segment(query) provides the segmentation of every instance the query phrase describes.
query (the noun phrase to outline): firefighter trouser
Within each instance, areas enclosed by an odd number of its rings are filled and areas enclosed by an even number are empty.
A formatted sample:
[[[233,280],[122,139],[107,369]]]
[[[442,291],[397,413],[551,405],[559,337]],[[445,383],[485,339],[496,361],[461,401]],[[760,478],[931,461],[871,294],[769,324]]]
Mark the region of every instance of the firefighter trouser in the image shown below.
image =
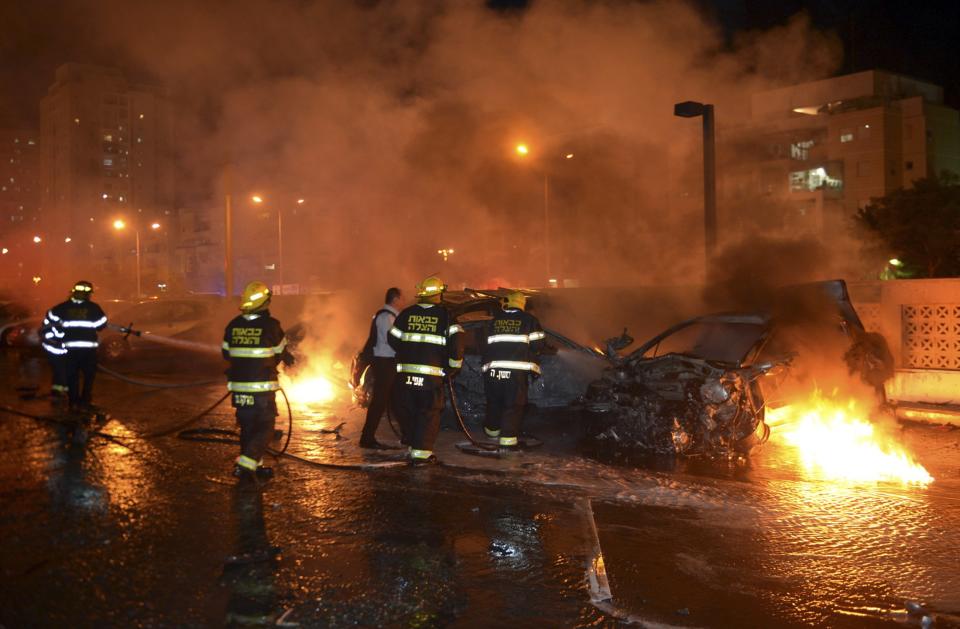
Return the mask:
[[[441,378],[434,376],[416,376],[404,373],[398,373],[394,388],[394,411],[400,423],[405,443],[411,447],[413,458],[418,458],[416,454],[426,452],[431,454],[439,430],[440,418],[444,402]]]
[[[379,357],[374,357],[370,370],[373,376],[373,392],[361,437],[361,443],[368,442],[375,440],[376,432],[383,414],[391,400],[391,393],[397,373],[396,368],[397,362],[395,358]]]
[[[275,392],[253,394],[247,393],[233,393],[233,404],[236,409],[236,416],[240,431],[241,457],[237,463],[245,467],[254,468],[261,461],[273,436],[277,411]]]
[[[54,395],[66,395],[69,389],[67,375],[67,358],[65,354],[59,355],[45,352],[52,372],[52,383],[51,390]]]
[[[97,350],[93,348],[87,349],[80,349],[72,348],[66,355],[66,379],[69,392],[69,400],[71,405],[84,404],[91,404],[93,384],[97,369]],[[83,378],[82,391],[80,383],[81,373]]]
[[[489,369],[484,378],[484,387],[486,399],[486,412],[484,426],[488,431],[499,431],[500,443],[504,445],[516,445],[527,400],[529,375],[527,371],[508,369]]]

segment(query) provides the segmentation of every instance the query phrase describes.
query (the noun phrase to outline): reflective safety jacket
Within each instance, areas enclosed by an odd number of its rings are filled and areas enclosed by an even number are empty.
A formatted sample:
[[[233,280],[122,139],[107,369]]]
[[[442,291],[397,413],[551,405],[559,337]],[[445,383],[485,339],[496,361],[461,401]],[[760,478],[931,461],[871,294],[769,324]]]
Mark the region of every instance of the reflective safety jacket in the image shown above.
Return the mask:
[[[545,334],[537,318],[521,309],[506,308],[496,312],[492,320],[488,322],[481,360],[483,373],[492,369],[503,370],[516,370],[540,373],[539,356],[545,343]]]
[[[292,365],[293,358],[287,349],[287,341],[283,330],[278,320],[270,316],[268,310],[255,313],[238,315],[227,326],[224,333],[222,348],[222,356],[231,363],[228,372],[228,390],[237,393],[261,393],[278,391],[279,387],[277,367],[281,361]]]
[[[51,320],[48,312],[44,319],[39,331],[41,345],[44,351],[53,356],[62,356],[66,354],[68,350],[63,347],[63,341],[65,334],[62,329]]]
[[[423,303],[410,306],[399,314],[389,332],[388,341],[397,354],[397,372],[424,377],[419,387],[429,383],[433,386],[442,385],[442,378],[452,370],[459,370],[463,363],[464,328],[453,321],[445,307],[440,305]]]
[[[46,314],[44,328],[48,325],[63,334],[59,338],[65,351],[98,348],[98,331],[104,328],[107,323],[107,317],[99,305],[94,302],[71,298],[49,310]],[[43,341],[57,339],[57,332],[51,332],[53,336],[49,339],[44,338]]]

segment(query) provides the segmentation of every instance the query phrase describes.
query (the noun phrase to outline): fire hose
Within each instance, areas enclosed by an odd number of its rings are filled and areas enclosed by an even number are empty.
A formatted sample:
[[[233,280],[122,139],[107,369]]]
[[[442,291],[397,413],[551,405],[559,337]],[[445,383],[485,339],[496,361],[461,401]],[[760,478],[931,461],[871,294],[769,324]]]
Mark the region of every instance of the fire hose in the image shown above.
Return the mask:
[[[448,388],[451,398],[451,405],[454,411],[461,429],[472,445],[485,450],[495,450],[499,447],[492,444],[480,442],[473,437],[466,425],[466,423],[461,414],[458,405],[452,378],[447,377]]]

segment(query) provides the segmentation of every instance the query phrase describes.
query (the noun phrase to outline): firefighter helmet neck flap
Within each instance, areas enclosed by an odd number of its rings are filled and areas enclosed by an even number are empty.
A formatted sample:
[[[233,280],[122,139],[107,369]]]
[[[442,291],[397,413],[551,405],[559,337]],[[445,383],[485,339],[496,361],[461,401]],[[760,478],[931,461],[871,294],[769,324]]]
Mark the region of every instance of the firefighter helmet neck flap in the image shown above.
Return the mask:
[[[272,293],[268,286],[264,283],[259,281],[253,281],[246,286],[242,294],[240,309],[244,314],[259,312],[266,309],[271,301]]]
[[[525,310],[526,302],[527,298],[525,294],[520,291],[512,291],[503,297],[502,304],[505,309],[514,309]]]
[[[71,295],[73,299],[84,301],[88,301],[93,293],[93,286],[91,282],[82,280],[75,283],[73,287]]]
[[[435,276],[431,276],[416,285],[418,302],[427,303],[440,303],[443,292],[448,288],[441,279]]]

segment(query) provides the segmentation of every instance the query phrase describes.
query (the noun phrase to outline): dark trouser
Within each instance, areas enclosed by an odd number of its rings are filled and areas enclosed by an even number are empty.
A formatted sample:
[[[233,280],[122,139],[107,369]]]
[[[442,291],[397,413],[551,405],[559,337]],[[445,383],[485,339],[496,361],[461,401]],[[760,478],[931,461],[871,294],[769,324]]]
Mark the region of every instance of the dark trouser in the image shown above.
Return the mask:
[[[484,377],[484,385],[486,400],[486,414],[484,426],[492,430],[500,430],[500,438],[502,444],[504,439],[510,440],[518,437],[527,400],[529,375],[526,371],[514,370],[490,369]]]
[[[273,436],[277,411],[275,396],[275,392],[251,394],[234,393],[233,398],[233,403],[236,409],[237,422],[240,428],[241,457],[245,457],[253,464],[244,466],[250,468],[255,467],[262,459]],[[238,463],[243,464],[242,458]]]
[[[373,376],[373,394],[367,413],[361,437],[361,443],[375,440],[376,433],[382,416],[391,399],[391,392],[396,375],[396,367],[397,363],[396,358],[374,357],[370,369]]]
[[[97,368],[97,349],[70,349],[66,356],[66,378],[69,389],[69,400],[71,405],[81,404],[90,404],[92,400],[92,394],[93,384]],[[83,379],[82,392],[80,386],[80,379],[82,373]]]
[[[417,458],[417,451],[431,453],[439,430],[440,418],[444,402],[441,378],[434,376],[417,376],[400,372],[394,387],[394,410],[401,425],[404,441],[413,449],[412,455]],[[418,387],[417,382],[423,383]]]
[[[52,372],[52,382],[51,391],[56,395],[64,395],[69,391],[67,376],[67,359],[66,354],[53,354],[49,352],[45,352]]]

